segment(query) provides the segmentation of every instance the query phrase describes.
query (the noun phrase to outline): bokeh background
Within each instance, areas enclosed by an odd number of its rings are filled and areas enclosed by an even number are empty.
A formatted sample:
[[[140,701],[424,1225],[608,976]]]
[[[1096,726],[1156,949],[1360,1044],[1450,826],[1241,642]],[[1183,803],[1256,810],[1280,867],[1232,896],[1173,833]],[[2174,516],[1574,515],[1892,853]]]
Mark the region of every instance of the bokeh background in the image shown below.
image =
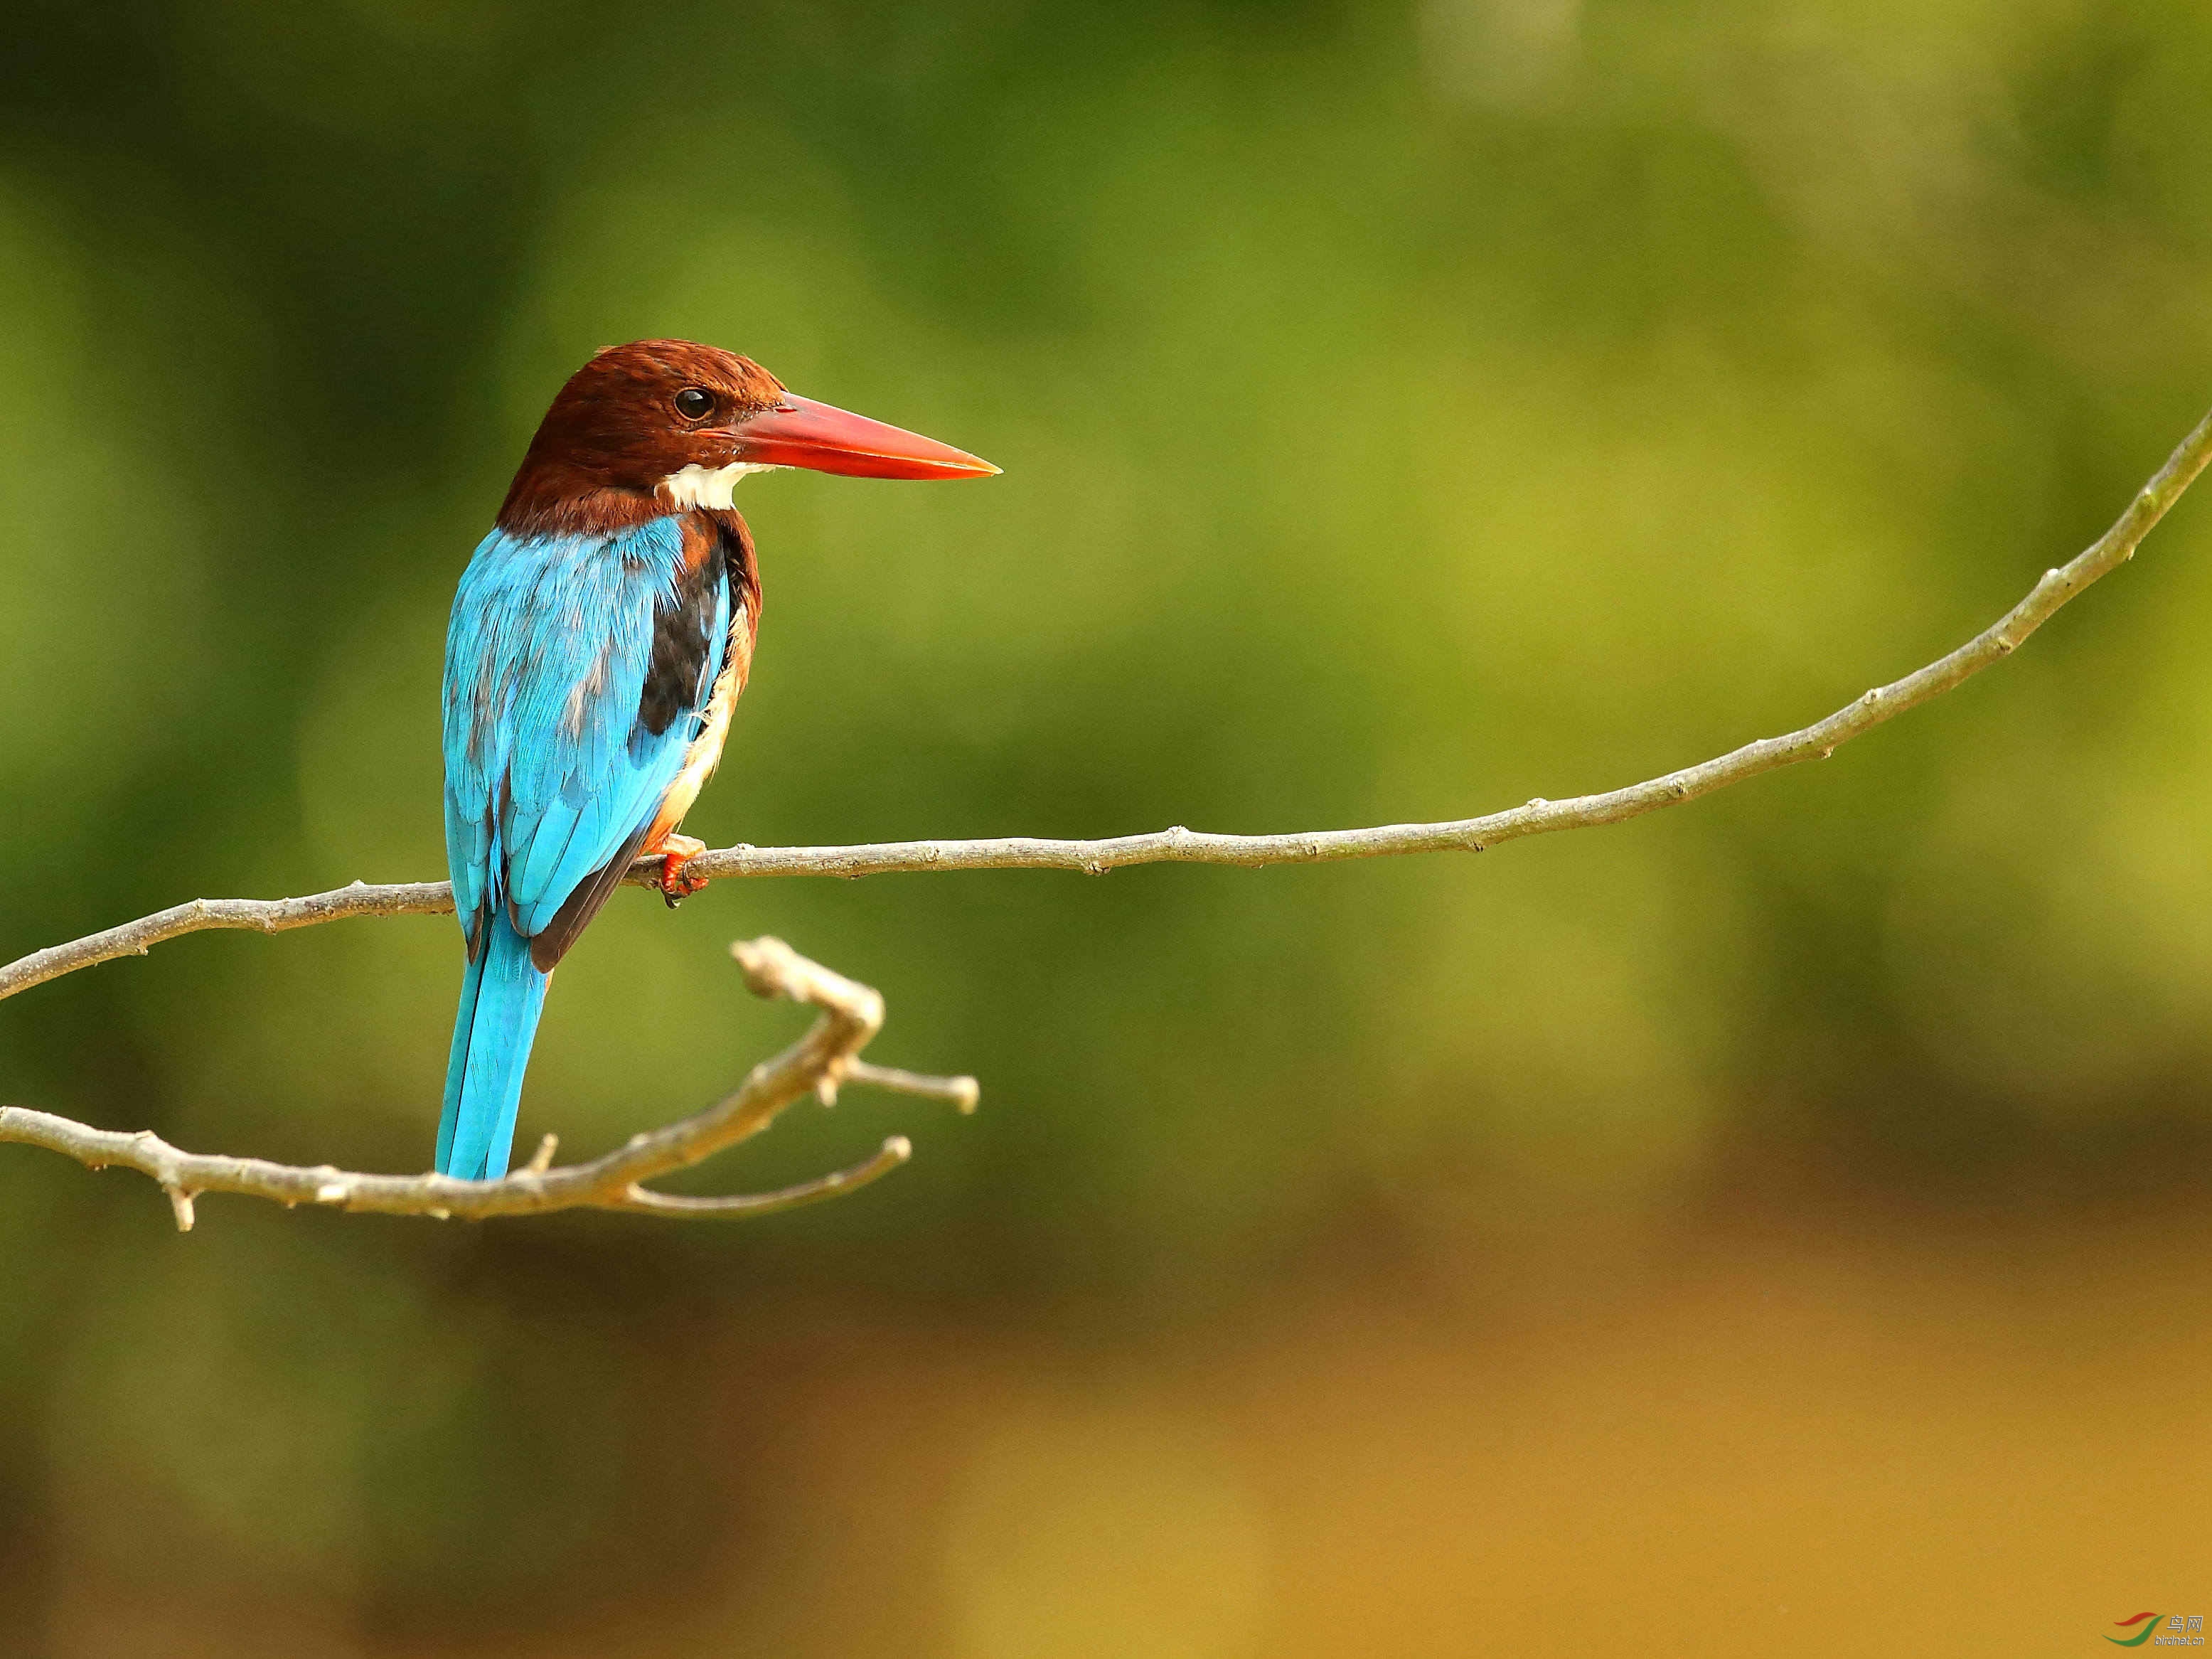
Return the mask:
[[[1326,826],[1452,816],[1630,781],[1806,720],[1966,637],[2101,529],[2212,397],[2212,14],[2176,0],[1277,0],[597,5],[467,0],[81,5],[46,0],[0,27],[0,951],[10,956],[198,895],[270,895],[441,873],[435,695],[449,593],[550,392],[599,344],[678,334],[743,349],[801,390],[970,447],[1006,469],[988,485],[926,489],[788,473],[744,485],[769,593],[754,687],[692,829],[714,842]],[[701,1176],[716,1189],[776,1184],[912,1134],[915,1164],[848,1201],[740,1228],[583,1216],[483,1226],[293,1212],[213,1198],[187,1238],[145,1182],[0,1152],[0,1654],[39,1657],[788,1655],[1062,1659],[1569,1651],[2074,1653],[2140,1608],[2206,1612],[2212,1496],[2212,500],[2190,499],[2132,565],[1984,681],[1816,766],[1632,824],[1462,857],[1294,869],[723,883],[672,915],[632,891],[569,959],[540,1036],[522,1127],[584,1153],[708,1101],[800,1021],[742,995],[726,941],[771,931],[887,994],[880,1060],[981,1075],[979,1116],[854,1091]],[[217,1150],[404,1170],[428,1161],[460,952],[450,920],[190,938],[0,1007],[0,1097]]]

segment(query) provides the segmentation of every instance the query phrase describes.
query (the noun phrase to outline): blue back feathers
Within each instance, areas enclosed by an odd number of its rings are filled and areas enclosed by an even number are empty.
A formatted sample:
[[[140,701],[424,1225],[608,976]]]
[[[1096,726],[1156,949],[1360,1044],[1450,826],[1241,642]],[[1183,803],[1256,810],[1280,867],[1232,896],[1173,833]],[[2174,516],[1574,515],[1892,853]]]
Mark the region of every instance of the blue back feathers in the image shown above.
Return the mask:
[[[550,969],[627,869],[701,729],[729,637],[731,589],[718,547],[688,557],[683,519],[667,515],[620,532],[520,537],[496,529],[480,544],[459,585],[448,633],[443,700],[447,844],[458,915],[471,947],[441,1124],[438,1168],[477,1180],[505,1173],[523,1073]]]

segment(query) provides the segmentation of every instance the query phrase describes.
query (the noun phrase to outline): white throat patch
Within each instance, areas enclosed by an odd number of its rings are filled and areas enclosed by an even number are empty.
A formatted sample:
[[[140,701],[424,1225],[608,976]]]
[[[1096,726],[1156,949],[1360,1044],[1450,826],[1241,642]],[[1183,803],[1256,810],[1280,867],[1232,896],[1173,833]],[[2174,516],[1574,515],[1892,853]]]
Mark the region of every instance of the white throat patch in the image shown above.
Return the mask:
[[[774,466],[745,463],[734,463],[720,468],[709,469],[693,464],[662,479],[660,489],[678,510],[701,508],[728,510],[733,507],[733,490],[738,479],[750,473],[781,470]]]

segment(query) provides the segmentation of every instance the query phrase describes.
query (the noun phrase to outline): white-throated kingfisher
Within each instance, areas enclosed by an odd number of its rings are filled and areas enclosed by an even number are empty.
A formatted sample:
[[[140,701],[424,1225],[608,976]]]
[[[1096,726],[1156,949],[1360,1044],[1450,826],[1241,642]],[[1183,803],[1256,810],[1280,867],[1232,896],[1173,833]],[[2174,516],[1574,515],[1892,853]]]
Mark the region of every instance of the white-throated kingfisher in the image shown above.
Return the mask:
[[[638,858],[661,858],[660,886],[672,902],[700,885],[682,867],[702,846],[677,830],[716,763],[751,660],[762,601],[753,544],[732,495],[744,474],[787,466],[877,478],[945,479],[990,476],[997,467],[935,441],[788,393],[775,377],[743,356],[690,342],[653,340],[602,349],[562,386],[535,434],[495,522],[462,575],[450,622],[443,685],[446,833],[454,902],[468,946],[436,1151],[436,1170],[464,1179],[495,1179],[507,1170],[525,1071],[551,971]]]

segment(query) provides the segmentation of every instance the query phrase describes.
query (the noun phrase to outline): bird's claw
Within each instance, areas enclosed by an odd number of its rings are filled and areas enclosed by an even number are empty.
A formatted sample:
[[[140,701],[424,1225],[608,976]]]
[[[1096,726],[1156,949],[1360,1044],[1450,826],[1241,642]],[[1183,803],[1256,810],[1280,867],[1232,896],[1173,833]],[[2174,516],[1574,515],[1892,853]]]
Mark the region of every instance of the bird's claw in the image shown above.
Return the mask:
[[[691,859],[704,849],[704,843],[690,837],[671,837],[663,855],[661,873],[657,884],[667,908],[672,909],[708,884],[708,878],[684,874],[684,867]]]

